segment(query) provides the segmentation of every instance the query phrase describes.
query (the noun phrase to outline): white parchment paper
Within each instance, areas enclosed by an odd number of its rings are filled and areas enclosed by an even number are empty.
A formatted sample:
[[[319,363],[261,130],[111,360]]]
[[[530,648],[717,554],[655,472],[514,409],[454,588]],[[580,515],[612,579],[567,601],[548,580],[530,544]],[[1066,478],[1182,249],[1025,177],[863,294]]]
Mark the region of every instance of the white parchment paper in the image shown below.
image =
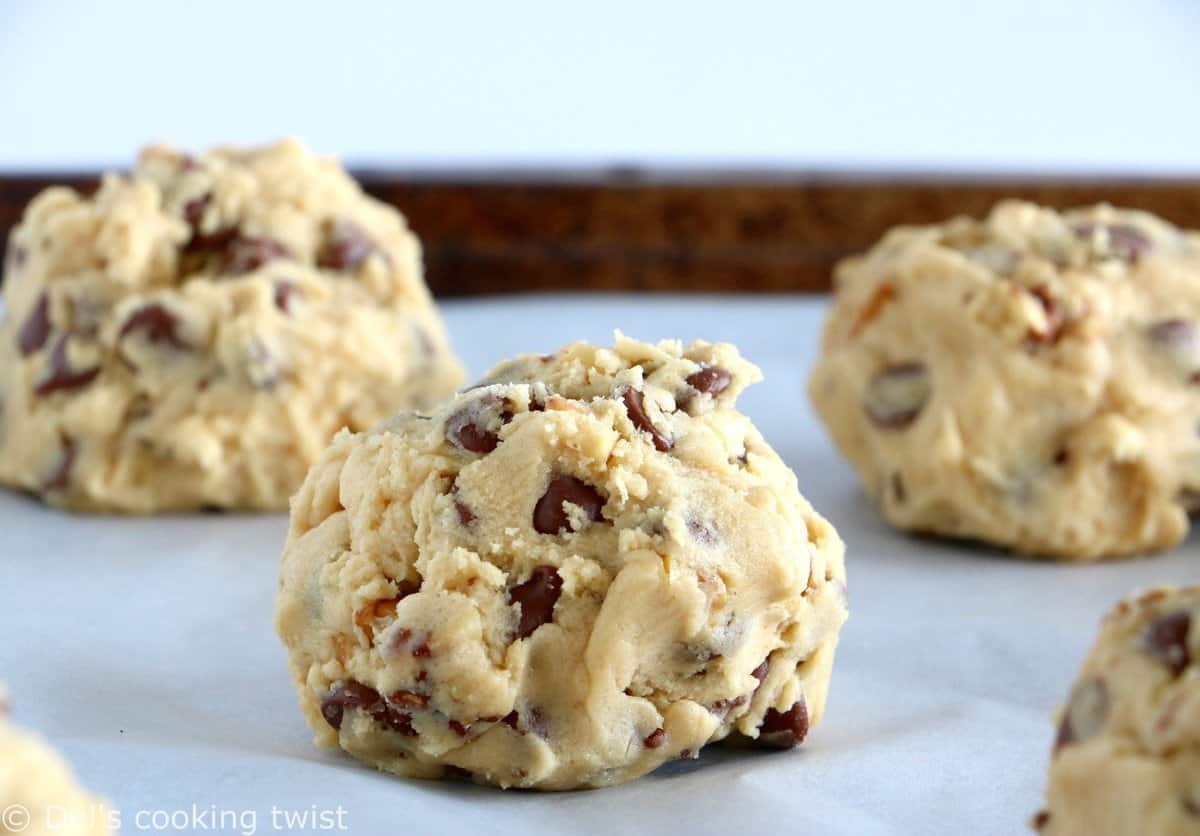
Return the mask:
[[[1040,804],[1055,705],[1062,699],[1107,607],[1135,588],[1161,582],[1200,582],[1198,538],[1166,555],[1096,566],[1060,566],[1010,558],[989,550],[915,539],[894,533],[881,522],[815,421],[803,389],[814,356],[823,301],[784,297],[554,296],[450,302],[445,308],[452,339],[475,377],[515,353],[548,351],[574,339],[609,341],[613,327],[644,340],[671,337],[734,341],[763,368],[767,380],[745,393],[741,405],[798,475],[801,489],[847,541],[851,617],[842,635],[826,718],[797,751],[777,753],[711,751],[623,787],[589,792],[538,794],[395,779],[375,772],[339,753],[313,749],[271,623],[285,516],[202,515],[151,519],[70,516],[0,491],[0,679],[8,682],[16,720],[45,734],[73,761],[84,783],[114,799],[125,833],[154,831],[236,833],[306,832],[496,834],[607,833],[1018,834]]]

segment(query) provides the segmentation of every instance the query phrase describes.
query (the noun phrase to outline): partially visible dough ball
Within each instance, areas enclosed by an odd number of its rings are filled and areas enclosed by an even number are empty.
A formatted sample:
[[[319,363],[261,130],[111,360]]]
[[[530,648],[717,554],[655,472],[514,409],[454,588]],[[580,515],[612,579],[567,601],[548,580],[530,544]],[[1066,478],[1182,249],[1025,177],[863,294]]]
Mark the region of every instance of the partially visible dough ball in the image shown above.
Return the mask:
[[[451,393],[462,378],[421,275],[420,246],[399,212],[364,195],[335,161],[314,156],[293,140],[254,150],[217,149],[194,158],[161,146],[145,150],[131,176],[108,174],[91,198],[64,188],[50,188],[33,200],[8,244],[0,341],[0,480],[70,509],[151,512],[207,507],[282,510],[316,457],[340,428],[364,429],[400,409],[427,408]]]
[[[103,800],[92,796],[80,788],[68,766],[43,740],[8,723],[4,694],[0,688],[0,834],[87,836],[111,833],[110,825],[116,816]]]
[[[1034,817],[1034,827],[1044,836],[1159,836],[1163,834],[1200,834],[1200,586],[1181,588],[1158,588],[1120,604],[1109,614],[1062,710],[1050,767],[1046,809]]]
[[[905,530],[982,540],[1023,553],[1066,560],[1097,560],[1162,549],[1181,541],[1188,529],[1188,514],[1200,497],[1200,236],[1180,231],[1149,214],[1100,206],[1061,213],[1026,203],[1000,203],[983,222],[962,217],[939,226],[898,228],[867,253],[838,265],[834,300],[808,390],[817,411],[891,524]]]
[[[479,782],[546,790],[619,784],[731,735],[779,748],[797,745],[823,714],[839,630],[847,614],[842,541],[799,493],[794,475],[735,406],[736,397],[761,374],[730,345],[645,343],[619,337],[614,349],[576,343],[551,356],[527,356],[499,366],[481,383],[428,416],[404,414],[364,435],[342,434],[311,472],[296,498],[283,563],[276,618],[304,710],[321,746],[338,746],[385,771],[418,778],[467,773]]]

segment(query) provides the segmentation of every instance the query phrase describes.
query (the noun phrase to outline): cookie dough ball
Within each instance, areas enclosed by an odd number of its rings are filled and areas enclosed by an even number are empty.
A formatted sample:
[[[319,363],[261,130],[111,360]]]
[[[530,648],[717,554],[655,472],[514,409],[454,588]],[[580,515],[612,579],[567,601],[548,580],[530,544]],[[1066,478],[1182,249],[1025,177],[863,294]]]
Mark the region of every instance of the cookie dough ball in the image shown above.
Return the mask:
[[[1033,826],[1044,836],[1129,836],[1200,833],[1200,665],[1200,586],[1184,588],[1158,588],[1118,605],[1106,620],[1063,709],[1050,767],[1047,808],[1035,817]]]
[[[195,158],[161,147],[144,151],[132,175],[107,175],[92,198],[64,188],[50,188],[33,200],[8,244],[0,341],[0,480],[70,509],[150,512],[199,508],[284,509],[308,469],[339,428],[364,429],[401,409],[429,407],[453,391],[461,377],[421,274],[419,243],[396,211],[365,196],[335,161],[313,156],[294,140],[255,150],[218,149]]]
[[[42,740],[11,725],[7,720],[4,696],[0,692],[0,834],[86,836],[111,833],[110,825],[114,814],[101,799],[95,798],[79,787],[69,768],[57,754]]]
[[[1200,239],[1147,214],[1101,206],[1060,213],[1025,203],[1000,203],[984,221],[960,218],[939,226],[898,228],[866,254],[842,262],[836,272],[836,294],[823,336],[823,352],[810,380],[810,397],[833,437],[891,524],[905,530],[982,540],[1019,552],[1066,560],[1096,560],[1167,548],[1184,538],[1200,488]]]
[[[734,404],[741,391],[761,376],[731,345],[661,343],[655,346],[620,337],[614,349],[576,343],[551,356],[526,356],[505,364],[431,416],[402,415],[364,435],[342,434],[312,470],[295,500],[277,607],[277,623],[306,715],[322,746],[338,746],[379,768],[406,777],[470,776],[478,782],[546,790],[619,784],[731,735],[772,747],[795,746],[822,716],[840,627],[847,616],[842,541],[798,492],[795,477]]]

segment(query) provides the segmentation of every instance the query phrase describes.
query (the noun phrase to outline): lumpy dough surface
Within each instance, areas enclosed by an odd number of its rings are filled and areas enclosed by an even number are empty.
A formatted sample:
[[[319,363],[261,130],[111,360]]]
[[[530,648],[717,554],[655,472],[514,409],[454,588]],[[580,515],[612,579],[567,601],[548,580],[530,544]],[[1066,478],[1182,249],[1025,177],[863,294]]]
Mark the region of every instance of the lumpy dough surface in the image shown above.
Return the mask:
[[[550,789],[605,786],[632,779],[672,759],[694,757],[704,745],[731,736],[781,748],[796,745],[823,714],[839,629],[847,615],[842,541],[799,493],[796,478],[734,404],[740,392],[761,376],[730,344],[645,344],[619,336],[614,349],[578,343],[550,356],[527,356],[505,363],[431,416],[402,415],[364,434],[342,433],[311,472],[294,501],[276,616],[303,708],[321,746],[338,746],[385,771],[413,777],[470,776],[482,783]]]
[[[90,198],[65,188],[50,188],[33,200],[7,246],[0,346],[0,480],[72,509],[147,512],[201,508],[281,509],[339,428],[365,429],[401,409],[429,407],[451,393],[462,377],[421,276],[420,246],[398,212],[365,196],[335,161],[314,156],[293,140],[255,150],[216,149],[195,158],[162,146],[147,149],[130,175],[108,174]]]
[[[0,834],[17,833],[41,836],[56,834],[63,836],[99,836],[110,833],[111,809],[100,799],[92,796],[79,787],[71,771],[58,754],[39,738],[10,724],[7,719],[3,693],[0,691],[0,814]]]
[[[1044,836],[1177,836],[1200,834],[1200,664],[1200,586],[1184,588],[1157,588],[1120,604],[1109,614],[1062,710],[1050,766],[1046,808],[1034,818],[1034,828]]]
[[[1021,202],[1005,202],[980,221],[961,217],[942,225],[894,229],[866,254],[843,261],[835,273],[835,296],[823,336],[821,356],[809,382],[810,397],[833,438],[889,521],[902,530],[976,539],[1030,555],[1068,560],[1095,560],[1163,549],[1182,540],[1200,492],[1200,238],[1145,213],[1099,206],[1060,213]]]

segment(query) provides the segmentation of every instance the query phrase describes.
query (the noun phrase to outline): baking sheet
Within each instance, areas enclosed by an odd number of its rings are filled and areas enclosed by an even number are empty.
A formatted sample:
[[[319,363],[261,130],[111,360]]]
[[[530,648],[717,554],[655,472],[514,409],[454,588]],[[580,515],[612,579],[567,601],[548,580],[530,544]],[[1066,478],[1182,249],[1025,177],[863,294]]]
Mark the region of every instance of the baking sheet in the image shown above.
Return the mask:
[[[453,342],[475,377],[496,360],[521,352],[546,352],[574,339],[609,341],[613,327],[644,340],[671,337],[734,341],[763,369],[767,380],[746,392],[740,404],[797,473],[802,492],[833,522],[847,543],[851,615],[839,647],[827,715],[802,748],[780,753],[706,751],[698,761],[674,764],[631,784],[601,791],[543,794],[400,780],[374,772],[339,752],[316,751],[300,714],[271,620],[285,516],[198,515],[151,519],[68,516],[11,493],[0,492],[0,680],[7,680],[17,720],[46,734],[66,753],[87,785],[114,798],[126,834],[151,831],[237,833],[307,832],[492,834],[627,833],[1014,834],[1040,806],[1055,705],[1064,695],[1107,607],[1134,588],[1160,582],[1200,582],[1199,538],[1163,556],[1096,566],[1059,566],[1004,557],[996,552],[905,537],[885,528],[816,423],[802,390],[815,353],[824,300],[787,297],[550,296],[449,302],[444,307]]]

